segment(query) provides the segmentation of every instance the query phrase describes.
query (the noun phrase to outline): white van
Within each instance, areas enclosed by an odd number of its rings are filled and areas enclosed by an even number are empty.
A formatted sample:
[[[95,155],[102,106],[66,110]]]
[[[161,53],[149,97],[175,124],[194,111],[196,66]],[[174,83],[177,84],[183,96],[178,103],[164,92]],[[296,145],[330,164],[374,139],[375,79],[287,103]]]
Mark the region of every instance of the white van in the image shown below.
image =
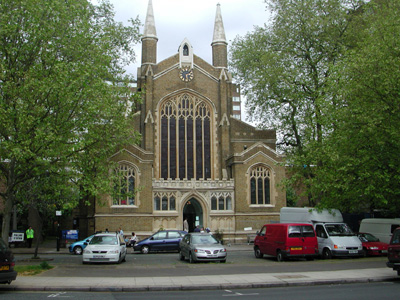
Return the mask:
[[[389,243],[394,230],[400,226],[400,219],[395,219],[375,218],[368,219],[363,219],[361,222],[359,232],[370,233],[377,237],[380,241],[385,243]]]
[[[339,210],[323,210],[319,212],[313,208],[282,207],[280,213],[280,223],[308,223],[313,224],[317,236],[319,253],[322,257],[328,259],[334,256],[363,256],[363,251],[362,244],[359,238],[355,235],[347,224],[343,222],[343,217]]]

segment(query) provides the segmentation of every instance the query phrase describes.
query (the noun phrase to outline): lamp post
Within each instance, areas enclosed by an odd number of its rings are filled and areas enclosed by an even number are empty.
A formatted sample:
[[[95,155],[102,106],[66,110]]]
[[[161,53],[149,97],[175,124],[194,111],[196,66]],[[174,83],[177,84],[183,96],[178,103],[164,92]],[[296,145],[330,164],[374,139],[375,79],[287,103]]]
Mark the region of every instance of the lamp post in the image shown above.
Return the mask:
[[[60,243],[61,235],[60,222],[60,218],[62,215],[62,211],[56,211],[57,223],[56,241],[56,247],[57,251],[60,251]]]

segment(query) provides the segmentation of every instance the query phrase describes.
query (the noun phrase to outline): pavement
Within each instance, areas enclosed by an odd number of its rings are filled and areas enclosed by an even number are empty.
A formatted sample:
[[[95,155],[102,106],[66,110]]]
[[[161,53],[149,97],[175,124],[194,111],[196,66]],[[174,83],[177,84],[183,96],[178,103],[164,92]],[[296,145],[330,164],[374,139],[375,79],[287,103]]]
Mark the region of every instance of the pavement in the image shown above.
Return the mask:
[[[399,281],[400,277],[391,268],[384,267],[380,268],[331,271],[276,273],[266,273],[215,275],[198,276],[194,275],[188,276],[154,277],[122,277],[116,278],[106,277],[57,277],[35,276],[19,276],[9,285],[0,285],[0,291],[94,291],[98,292],[105,291],[122,292],[145,291],[168,291],[185,290],[240,289],[296,286],[313,285],[324,285],[394,281]],[[54,247],[39,247],[38,254],[47,254],[68,253],[68,248],[60,248],[58,252],[54,244]],[[248,251],[252,246],[247,244],[235,245],[228,245],[229,251]],[[13,253],[18,254],[33,254],[35,249],[21,248],[14,248]]]

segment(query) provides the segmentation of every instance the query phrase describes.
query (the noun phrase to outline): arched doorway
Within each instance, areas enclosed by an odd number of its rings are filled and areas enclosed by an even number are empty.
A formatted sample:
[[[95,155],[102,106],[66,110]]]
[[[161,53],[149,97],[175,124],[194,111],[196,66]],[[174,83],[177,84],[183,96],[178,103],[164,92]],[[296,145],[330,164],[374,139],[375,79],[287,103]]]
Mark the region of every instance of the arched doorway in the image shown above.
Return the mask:
[[[194,198],[190,198],[185,204],[183,210],[183,221],[186,217],[189,225],[189,232],[193,232],[195,227],[198,225],[201,227],[204,226],[203,219],[203,210],[199,202],[199,201]]]

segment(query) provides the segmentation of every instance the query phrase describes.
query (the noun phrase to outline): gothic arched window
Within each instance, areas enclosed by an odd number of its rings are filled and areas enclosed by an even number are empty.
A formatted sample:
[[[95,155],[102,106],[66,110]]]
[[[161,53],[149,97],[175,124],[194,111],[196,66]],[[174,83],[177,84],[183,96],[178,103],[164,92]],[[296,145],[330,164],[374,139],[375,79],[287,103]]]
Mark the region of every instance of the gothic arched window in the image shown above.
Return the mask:
[[[270,204],[270,170],[264,166],[258,165],[251,170],[250,175],[250,202],[253,206],[254,204],[263,205]]]
[[[204,101],[187,93],[185,93],[168,100],[163,103],[160,108],[160,131],[161,135],[160,148],[160,177],[166,179],[170,178],[189,179],[206,179],[212,177],[211,166],[211,121],[212,111],[210,105]]]
[[[189,49],[187,44],[185,44],[183,48],[183,55],[185,56],[189,56]]]
[[[116,175],[116,179],[114,185],[113,205],[135,205],[135,198],[136,178],[136,174],[134,168],[125,164],[121,164],[116,170],[117,174]]]

